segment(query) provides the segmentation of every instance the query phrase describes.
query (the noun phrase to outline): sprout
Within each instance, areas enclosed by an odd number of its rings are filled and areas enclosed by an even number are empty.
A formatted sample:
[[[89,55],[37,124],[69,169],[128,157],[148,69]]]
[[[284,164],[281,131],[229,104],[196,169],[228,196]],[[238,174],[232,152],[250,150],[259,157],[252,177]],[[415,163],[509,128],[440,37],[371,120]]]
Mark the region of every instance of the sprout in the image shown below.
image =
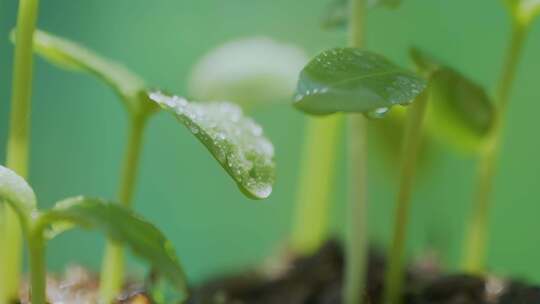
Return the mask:
[[[365,260],[367,248],[367,226],[365,222],[367,218],[366,193],[366,156],[365,123],[362,118],[351,114],[360,113],[370,118],[382,118],[394,105],[410,105],[415,98],[421,94],[426,85],[424,80],[417,75],[399,67],[380,55],[355,48],[337,48],[322,52],[310,61],[301,72],[295,97],[295,106],[306,113],[314,115],[326,115],[340,112],[350,114],[349,128],[349,187],[350,187],[346,251],[346,279],[344,291],[344,303],[358,303],[365,273]],[[414,110],[412,115],[414,123],[410,132],[414,138],[409,139],[410,143],[405,144],[412,146],[404,161],[413,163],[416,155],[416,136],[419,131],[425,107],[425,97],[421,97],[418,105],[413,106]],[[314,215],[319,210],[313,210]]]
[[[58,66],[66,69],[87,72],[102,80],[112,88],[121,99],[129,115],[129,131],[119,189],[118,202],[127,208],[131,207],[145,128],[149,118],[160,109],[159,105],[177,114],[180,121],[190,129],[193,135],[201,141],[247,196],[251,198],[262,199],[270,196],[274,179],[273,145],[262,134],[262,128],[249,118],[242,116],[240,109],[229,103],[187,104],[181,107],[181,99],[170,98],[176,108],[167,107],[168,102],[163,103],[163,96],[155,100],[158,95],[152,94],[154,101],[149,96],[151,90],[142,78],[119,64],[103,57],[73,42],[39,30],[34,36],[34,48],[37,53]],[[118,293],[123,283],[123,269],[124,257],[122,247],[113,240],[107,244],[101,277],[101,301],[110,302]]]
[[[7,136],[7,142],[6,165],[24,177],[28,176],[31,121],[30,120],[31,114],[32,76],[33,72],[32,39],[34,32],[38,14],[39,0],[19,0],[17,23],[17,34],[20,38],[20,42],[16,45],[14,53],[13,72],[9,121],[9,132]],[[12,302],[18,293],[21,270],[22,247],[21,233],[16,214],[7,205],[1,204],[0,209],[0,256],[0,303]]]
[[[175,288],[186,296],[188,291],[185,276],[171,244],[156,227],[119,205],[97,199],[81,197],[68,198],[55,204],[52,209],[44,211],[38,211],[36,207],[36,198],[32,189],[24,179],[5,167],[0,166],[0,202],[9,204],[18,214],[28,244],[31,276],[31,299],[34,304],[46,304],[45,283],[46,272],[45,261],[45,253],[46,243],[55,236],[72,227],[77,226],[87,229],[98,229],[111,238],[129,246],[135,254],[144,259],[151,265],[153,269],[165,277]]]

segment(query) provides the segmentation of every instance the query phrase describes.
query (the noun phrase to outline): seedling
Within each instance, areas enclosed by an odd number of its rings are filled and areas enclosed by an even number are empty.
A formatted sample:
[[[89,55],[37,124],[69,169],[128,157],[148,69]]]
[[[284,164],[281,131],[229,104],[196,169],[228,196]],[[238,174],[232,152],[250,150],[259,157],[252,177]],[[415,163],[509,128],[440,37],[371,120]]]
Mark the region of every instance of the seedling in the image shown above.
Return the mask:
[[[401,303],[403,276],[403,263],[413,184],[424,120],[429,130],[437,137],[461,148],[477,150],[482,147],[487,134],[492,126],[494,109],[492,104],[484,89],[458,72],[416,49],[412,49],[411,56],[417,65],[420,72],[428,81],[428,87],[409,110],[403,143],[399,187],[398,195],[396,201],[395,223],[391,248],[389,253],[388,268],[386,272],[384,303]]]
[[[9,204],[16,212],[19,218],[23,232],[28,243],[31,278],[31,299],[33,304],[46,304],[46,276],[45,253],[46,243],[59,234],[75,226],[87,229],[98,229],[116,241],[129,246],[135,254],[149,262],[154,269],[165,277],[179,291],[186,295],[188,290],[184,273],[177,259],[172,245],[157,228],[125,208],[113,203],[91,198],[79,197],[68,198],[57,203],[52,209],[45,211],[38,211],[36,197],[33,190],[24,179],[5,167],[0,166],[0,202]]]
[[[408,105],[424,89],[425,83],[419,76],[398,67],[380,55],[360,50],[363,43],[363,22],[366,3],[361,0],[351,0],[349,10],[349,40],[350,48],[341,48],[325,51],[311,60],[301,73],[294,105],[308,114],[326,115],[338,112],[353,113],[360,113],[373,118],[383,117],[391,107],[398,105]],[[367,149],[365,120],[358,114],[349,116],[349,196],[347,225],[345,281],[343,291],[343,303],[356,304],[362,301],[361,294],[364,290],[364,282],[367,247],[367,211],[366,202],[367,192],[366,153]]]
[[[291,244],[293,251],[302,254],[310,254],[319,248],[326,239],[328,233],[329,207],[334,186],[334,179],[338,146],[343,126],[343,118],[340,114],[322,117],[307,117],[305,141],[303,148],[297,206],[293,226]],[[322,21],[322,26],[327,29],[346,26],[351,12],[347,0],[335,0],[330,3]],[[384,6],[395,7],[399,4],[399,0],[380,1],[374,0],[365,2],[368,7]]]
[[[17,22],[17,35],[21,38],[20,43],[16,46],[13,70],[11,109],[6,159],[6,165],[25,178],[28,174],[28,158],[29,153],[31,93],[32,79],[32,38],[38,14],[38,0],[20,0],[19,4]],[[17,296],[21,270],[22,244],[21,233],[16,215],[10,207],[4,204],[0,204],[0,251],[0,303],[7,303]]]
[[[42,31],[36,31],[34,38],[34,47],[36,52],[53,63],[64,68],[83,71],[93,74],[110,85],[121,98],[129,115],[130,127],[119,193],[119,200],[123,206],[130,208],[134,189],[139,156],[142,146],[142,137],[147,120],[154,113],[158,111],[160,106],[175,113],[182,124],[187,127],[196,138],[203,143],[208,150],[236,183],[243,193],[254,199],[263,199],[271,195],[274,178],[274,153],[272,144],[262,135],[262,128],[251,119],[243,116],[241,109],[237,106],[228,102],[212,103],[192,103],[178,96],[168,97],[159,92],[152,92],[142,79],[116,63],[103,58],[73,42],[57,37]],[[101,297],[103,301],[108,302],[118,294],[123,282],[123,271],[124,257],[122,248],[113,241],[108,244],[102,270]]]
[[[352,47],[332,49],[317,55],[302,71],[297,89],[295,106],[308,114],[326,115],[338,112],[351,113],[361,113],[369,117],[380,118],[393,106],[410,104],[422,91],[425,85],[424,80],[415,74],[398,67],[380,55],[358,49],[362,44],[362,25],[364,5],[363,1],[351,1],[350,14],[350,43]],[[361,302],[361,293],[364,289],[365,262],[367,246],[366,169],[365,121],[361,115],[350,114],[349,121],[349,187],[349,198],[346,249],[346,273],[343,298],[345,303],[355,304]]]
[[[478,167],[476,191],[473,208],[473,214],[469,223],[469,229],[466,236],[464,267],[468,272],[480,273],[484,271],[484,263],[487,239],[488,214],[491,204],[491,194],[496,171],[496,165],[501,144],[501,139],[512,86],[521,54],[528,31],[533,21],[540,13],[540,0],[505,0],[511,13],[512,23],[512,32],[502,71],[495,94],[497,109],[494,122],[489,134],[485,148],[480,153]]]

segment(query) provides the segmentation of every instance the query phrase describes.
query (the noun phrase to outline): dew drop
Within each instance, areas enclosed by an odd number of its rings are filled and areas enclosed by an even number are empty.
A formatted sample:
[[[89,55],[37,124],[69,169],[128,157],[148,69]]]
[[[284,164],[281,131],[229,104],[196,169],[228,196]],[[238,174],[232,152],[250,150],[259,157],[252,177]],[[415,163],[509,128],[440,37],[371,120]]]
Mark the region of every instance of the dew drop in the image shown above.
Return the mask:
[[[367,113],[367,117],[370,118],[374,119],[378,119],[382,118],[389,112],[389,108],[387,107],[382,107],[371,111]]]

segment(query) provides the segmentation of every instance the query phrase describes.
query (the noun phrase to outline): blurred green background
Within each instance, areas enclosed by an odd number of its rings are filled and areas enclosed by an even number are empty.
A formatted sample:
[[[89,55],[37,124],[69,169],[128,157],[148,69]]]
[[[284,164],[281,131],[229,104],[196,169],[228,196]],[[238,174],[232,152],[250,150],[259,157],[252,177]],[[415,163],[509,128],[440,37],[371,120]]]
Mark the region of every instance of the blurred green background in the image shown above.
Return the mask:
[[[287,103],[259,110],[253,113],[277,147],[278,179],[272,197],[266,201],[248,201],[237,189],[235,185],[192,135],[165,114],[152,120],[147,132],[136,196],[136,209],[156,223],[172,240],[191,278],[198,280],[223,271],[232,271],[256,264],[280,248],[290,229],[297,182],[304,117]],[[230,39],[262,35],[299,45],[312,55],[325,48],[344,45],[345,32],[320,30],[319,21],[329,0],[159,0],[93,0],[89,1],[47,0],[41,2],[39,27],[80,42],[107,56],[121,61],[153,83],[179,94],[186,94],[186,81],[193,65],[204,53]],[[31,182],[44,208],[67,196],[83,194],[113,198],[115,194],[126,131],[126,119],[121,104],[111,90],[91,77],[58,70],[38,58],[35,62],[32,129]],[[488,263],[492,272],[540,281],[537,258],[540,253],[540,164],[536,158],[540,153],[540,143],[534,118],[540,110],[538,87],[540,76],[540,24],[536,24],[530,34],[513,92],[503,150],[496,183]],[[375,9],[369,12],[367,41],[370,48],[408,66],[407,49],[413,45],[420,46],[448,62],[493,91],[509,32],[509,23],[501,0],[406,0],[398,10]],[[468,213],[473,192],[474,158],[438,147],[429,167],[421,172],[416,188],[410,233],[409,256],[419,255],[430,248],[438,249],[449,270],[458,270],[465,217]],[[373,147],[370,154],[370,224],[373,241],[384,246],[389,241],[396,188],[396,169]],[[98,269],[104,241],[99,235],[86,232],[71,232],[50,243],[48,253],[50,268],[58,270],[70,263],[82,263]],[[7,35],[15,23],[17,0],[0,0],[0,159],[4,160],[13,49]],[[344,164],[340,162],[332,227],[340,235],[344,193]],[[143,268],[133,260],[135,270]]]

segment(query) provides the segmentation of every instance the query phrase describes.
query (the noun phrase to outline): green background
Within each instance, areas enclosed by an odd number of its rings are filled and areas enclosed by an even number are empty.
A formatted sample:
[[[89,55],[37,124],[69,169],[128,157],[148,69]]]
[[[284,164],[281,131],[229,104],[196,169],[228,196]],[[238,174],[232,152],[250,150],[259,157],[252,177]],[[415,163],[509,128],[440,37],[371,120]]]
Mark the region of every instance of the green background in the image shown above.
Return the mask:
[[[262,202],[245,199],[230,179],[197,141],[168,115],[160,115],[152,120],[147,131],[136,198],[136,209],[157,224],[172,240],[191,278],[199,280],[222,271],[233,271],[259,262],[278,250],[288,235],[294,208],[304,116],[286,103],[254,111],[254,115],[277,146],[278,178],[272,198]],[[180,94],[186,93],[186,80],[193,65],[208,50],[233,38],[263,35],[302,46],[311,56],[325,48],[344,45],[345,32],[320,30],[319,21],[329,0],[161,0],[157,1],[139,0],[44,0],[41,4],[39,22],[41,28],[77,41],[124,63],[154,84]],[[48,207],[56,200],[76,194],[114,197],[126,132],[126,119],[121,104],[111,90],[89,76],[69,73],[52,67],[38,58],[35,67],[32,120],[31,182],[39,197],[41,206]],[[495,187],[488,263],[492,272],[540,281],[538,258],[540,251],[540,164],[536,158],[540,153],[540,143],[536,118],[540,109],[538,88],[540,76],[540,27],[537,23],[530,33],[512,96],[505,139]],[[406,0],[398,10],[374,9],[369,12],[367,40],[369,48],[408,66],[407,49],[414,44],[428,50],[494,91],[509,33],[509,21],[501,1],[483,0]],[[449,269],[458,270],[465,217],[468,213],[474,186],[475,158],[439,148],[416,183],[408,254],[418,256],[431,249],[438,251]],[[374,147],[370,152],[370,224],[373,241],[382,245],[388,244],[396,186],[396,170]],[[98,235],[86,232],[71,232],[50,243],[48,253],[49,266],[56,271],[71,263],[83,263],[97,270],[104,240]],[[15,23],[17,0],[0,0],[0,158],[4,160],[13,50],[8,41],[8,33]],[[343,215],[344,165],[337,167],[339,177],[332,219],[335,233],[340,234]],[[135,260],[133,269],[143,269]]]

